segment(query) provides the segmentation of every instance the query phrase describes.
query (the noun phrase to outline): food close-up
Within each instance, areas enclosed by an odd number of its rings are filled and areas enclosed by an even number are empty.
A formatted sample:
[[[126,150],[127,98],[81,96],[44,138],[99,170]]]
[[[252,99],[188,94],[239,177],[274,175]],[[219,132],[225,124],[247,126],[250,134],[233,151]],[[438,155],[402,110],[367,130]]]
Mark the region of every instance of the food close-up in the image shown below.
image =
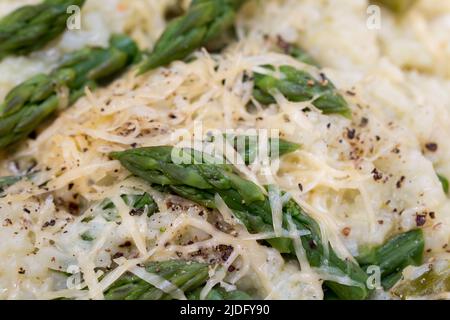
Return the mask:
[[[450,300],[450,0],[0,0],[0,300]]]

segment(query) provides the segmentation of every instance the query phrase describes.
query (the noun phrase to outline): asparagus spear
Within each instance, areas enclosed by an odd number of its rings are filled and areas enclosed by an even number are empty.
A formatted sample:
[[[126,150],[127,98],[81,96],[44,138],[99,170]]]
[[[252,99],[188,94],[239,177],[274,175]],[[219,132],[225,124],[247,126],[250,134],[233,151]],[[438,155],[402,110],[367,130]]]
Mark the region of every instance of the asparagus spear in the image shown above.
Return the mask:
[[[423,230],[417,229],[404,233],[400,234],[392,238],[382,245],[374,248],[368,249],[360,255],[357,259],[362,266],[375,265],[380,266],[382,285],[386,289],[391,288],[401,277],[402,272],[404,268],[410,265],[420,265],[423,259],[424,243]]]
[[[0,197],[5,190],[21,180],[25,178],[28,179],[32,178],[34,176],[35,172],[29,172],[33,169],[31,168],[25,172],[17,175],[15,176],[8,176],[0,177]]]
[[[256,100],[263,104],[270,104],[276,102],[272,94],[274,90],[278,90],[282,94],[290,101],[295,102],[302,102],[312,100],[312,104],[319,109],[325,114],[339,114],[346,117],[350,117],[351,113],[346,101],[339,93],[331,82],[323,76],[322,80],[318,81],[305,71],[299,70],[286,65],[279,68],[280,78],[267,74],[255,73],[254,86],[254,90],[253,94]],[[271,66],[264,67],[272,72],[276,69]]]
[[[242,291],[238,290],[236,290],[228,292],[224,289],[222,288],[213,288],[208,294],[205,299],[206,300],[252,300],[252,297],[250,296],[246,293]],[[188,297],[189,300],[200,300],[200,295],[202,288],[198,288],[198,289],[189,294]]]
[[[64,32],[66,26],[66,22],[70,15],[67,11],[68,6],[75,5],[81,7],[85,4],[85,0],[46,0],[39,4],[24,6],[14,11],[0,20],[0,60],[8,55],[16,54],[21,55],[40,49],[52,40]]]
[[[290,50],[286,53],[288,54],[300,61],[306,64],[308,64],[314,66],[319,67],[318,63],[308,52],[301,48],[300,47],[291,45]]]
[[[204,285],[209,276],[208,271],[208,265],[202,263],[172,260],[173,261],[155,262],[148,263],[145,267],[146,271],[150,273],[155,274],[167,280],[187,294],[196,289]],[[126,273],[120,278],[110,287],[105,291],[105,299],[110,300],[168,300],[173,298],[170,295],[153,286],[144,280],[130,273]]]
[[[128,170],[152,184],[167,186],[174,193],[210,208],[216,208],[214,198],[215,194],[219,194],[238,219],[252,232],[265,232],[273,230],[273,224],[270,203],[268,199],[257,185],[238,176],[231,165],[218,165],[209,163],[199,164],[177,164],[173,161],[175,154],[183,157],[190,156],[192,161],[198,154],[194,151],[186,149],[181,150],[170,147],[151,147],[113,153],[112,157],[120,161]],[[330,267],[348,276],[358,285],[348,286],[331,281],[325,283],[342,299],[366,299],[369,293],[365,286],[367,275],[357,264],[339,258],[328,243],[322,243],[320,229],[317,223],[307,215],[303,211],[292,199],[283,208],[284,217],[283,222],[285,227],[290,216],[298,230],[311,232],[300,240],[306,252],[308,260],[313,267]],[[294,248],[291,239],[283,238],[273,238],[267,242],[282,253],[295,254]]]
[[[260,142],[258,136],[245,136],[239,135],[225,134],[224,139],[240,154],[247,165],[252,164],[258,156],[259,150],[259,144]],[[280,157],[287,154],[291,153],[299,149],[300,145],[283,139],[273,138],[269,138],[267,142],[267,155],[272,158],[276,156]]]
[[[417,297],[429,295],[437,294],[450,291],[450,264],[447,264],[446,268],[438,268],[433,264],[431,264],[428,270],[415,279],[413,280],[403,280],[396,285],[391,291],[394,295],[402,299],[410,297]]]
[[[147,193],[140,195],[121,195],[121,197],[128,207],[132,208],[129,213],[130,215],[135,216],[140,216],[147,211],[147,217],[151,217],[151,216],[156,213],[160,211],[155,201],[152,196]],[[106,199],[99,205],[103,211],[104,218],[108,221],[116,221],[119,217],[117,209],[114,204],[110,199]],[[87,223],[94,219],[94,216],[87,215],[82,221],[83,223]]]
[[[123,35],[115,35],[111,39],[109,48],[86,48],[67,55],[62,60],[58,68],[49,74],[39,74],[19,85],[9,92],[0,108],[0,148],[6,147],[24,138],[39,126],[39,124],[56,111],[61,103],[58,93],[58,89],[65,87],[69,89],[69,105],[73,103],[84,94],[84,90],[86,86],[93,88],[103,81],[108,80],[114,75],[122,71],[134,61],[138,55],[138,48],[132,39]]]
[[[4,191],[6,189],[22,179],[22,177],[18,176],[6,176],[4,177],[0,177],[0,193],[1,195]]]
[[[441,183],[443,190],[445,194],[448,194],[449,190],[449,183],[448,179],[444,176],[440,174],[438,174],[438,177]]]
[[[140,68],[140,74],[144,73],[149,70],[168,64],[176,60],[183,59],[196,50],[216,38],[233,25],[236,13],[247,0],[193,0],[186,14],[170,22],[166,29],[155,45],[154,50]]]
[[[147,193],[140,195],[121,195],[121,197],[128,206],[133,208],[130,214],[137,215],[141,215],[147,208],[147,214],[149,217],[155,213],[159,210],[157,205],[153,198]],[[115,208],[114,204],[108,199],[103,202],[102,207],[103,210],[111,209]]]
[[[306,64],[312,65],[313,66],[320,67],[318,63],[307,51],[300,47],[294,44],[287,42],[280,36],[278,36],[277,43],[278,47],[287,55],[289,55]]]
[[[418,0],[377,0],[374,2],[381,4],[397,14],[402,14],[409,10],[417,1]]]

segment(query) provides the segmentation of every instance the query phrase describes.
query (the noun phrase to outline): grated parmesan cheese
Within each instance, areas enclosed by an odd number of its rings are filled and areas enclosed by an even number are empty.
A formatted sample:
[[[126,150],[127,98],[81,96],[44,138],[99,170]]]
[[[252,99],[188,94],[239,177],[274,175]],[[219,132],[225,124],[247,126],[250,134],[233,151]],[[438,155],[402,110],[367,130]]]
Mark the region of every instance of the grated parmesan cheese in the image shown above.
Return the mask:
[[[250,2],[238,16],[236,26],[238,38],[220,54],[199,50],[190,62],[178,61],[138,77],[133,69],[105,88],[85,92],[86,96],[40,129],[37,139],[24,141],[14,153],[0,154],[0,176],[17,173],[16,163],[28,158],[36,159],[39,170],[32,179],[25,179],[7,189],[6,196],[0,199],[0,299],[53,299],[63,297],[79,299],[103,299],[105,290],[126,272],[131,272],[177,299],[185,299],[184,294],[170,283],[137,267],[142,262],[175,259],[218,259],[217,246],[232,247],[232,253],[214,270],[201,295],[203,299],[214,286],[247,290],[260,299],[323,299],[323,280],[355,285],[348,277],[333,270],[310,268],[300,238],[304,234],[289,220],[287,230],[283,229],[282,205],[290,196],[321,226],[323,243],[329,242],[340,258],[353,259],[361,246],[380,244],[393,234],[415,228],[417,214],[425,214],[426,260],[446,252],[450,241],[450,200],[443,192],[436,171],[450,178],[450,95],[448,35],[449,1],[420,1],[401,24],[387,11],[382,11],[383,22],[381,30],[368,30],[365,18],[368,1],[267,0]],[[260,167],[240,165],[236,168],[242,176],[260,186],[273,185],[267,192],[271,204],[274,232],[250,235],[219,196],[214,196],[218,210],[208,210],[190,202],[155,190],[123,169],[118,162],[109,159],[108,153],[136,147],[183,144],[182,137],[194,138],[198,123],[202,123],[203,133],[232,130],[278,129],[282,138],[303,145],[301,149],[271,163],[269,177]],[[26,57],[7,58],[0,63],[0,98],[16,84],[33,75],[50,69],[64,52],[90,44],[104,44],[113,32],[126,32],[138,41],[142,49],[150,49],[166,25],[164,12],[175,1],[139,0],[125,1],[113,0],[107,5],[98,0],[88,0],[83,10],[85,29],[77,33],[68,33],[41,51]],[[265,64],[294,66],[317,76],[324,71],[350,104],[352,120],[322,113],[307,102],[292,102],[275,92],[275,104],[263,107],[252,98],[252,72],[266,73]],[[151,216],[132,216],[121,194],[140,194],[148,192],[156,201],[159,211]],[[324,67],[320,70],[272,49],[278,37],[304,47]],[[297,259],[288,260],[260,241],[277,236],[293,238]],[[64,272],[74,266],[79,267],[84,279],[80,289],[70,289],[52,270]],[[0,2],[0,13],[5,14],[19,5],[33,1],[5,1]],[[233,148],[226,148],[225,158],[230,161],[243,159]],[[116,210],[104,210],[101,205],[106,198],[113,202]],[[96,240],[86,242],[79,235],[91,231]],[[95,270],[111,267],[115,263],[119,266],[103,275]],[[426,149],[431,141],[439,146],[435,153]],[[447,293],[427,298],[449,298]],[[124,256],[117,260],[115,252]]]

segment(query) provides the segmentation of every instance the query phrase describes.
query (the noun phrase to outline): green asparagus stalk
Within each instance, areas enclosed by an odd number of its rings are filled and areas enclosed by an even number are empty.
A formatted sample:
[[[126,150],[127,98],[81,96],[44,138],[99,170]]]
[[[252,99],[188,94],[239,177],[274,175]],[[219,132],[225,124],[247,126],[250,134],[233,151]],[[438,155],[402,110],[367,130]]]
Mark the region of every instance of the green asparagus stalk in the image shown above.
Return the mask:
[[[58,68],[49,74],[39,74],[19,85],[9,92],[0,108],[0,148],[6,147],[25,138],[33,131],[46,119],[57,110],[62,103],[58,91],[64,87],[69,89],[69,105],[73,103],[84,94],[85,87],[93,88],[120,72],[134,62],[138,55],[138,48],[132,39],[123,35],[115,35],[111,39],[109,48],[86,48],[67,55],[62,60]]]
[[[71,14],[67,12],[68,6],[75,5],[81,7],[85,4],[85,0],[46,0],[39,4],[24,6],[14,11],[0,20],[0,60],[6,56],[11,55],[23,55],[42,48],[48,43],[64,32],[66,26],[66,22]]]
[[[415,279],[413,280],[403,280],[398,283],[391,291],[394,295],[402,299],[405,299],[411,297],[418,297],[430,295],[437,294],[450,291],[450,265],[448,262],[446,267],[437,269],[434,264],[430,265],[429,270],[425,272]]]
[[[375,3],[378,3],[386,7],[396,14],[402,14],[406,12],[417,3],[417,0],[375,0]]]
[[[204,285],[209,277],[208,270],[208,265],[203,263],[172,260],[173,261],[155,262],[148,263],[145,267],[146,271],[150,273],[155,274],[167,280],[187,294]],[[105,300],[169,300],[173,298],[170,295],[153,286],[144,280],[130,273],[126,273],[120,278],[110,287],[105,291]]]
[[[278,47],[282,50],[284,54],[289,55],[306,64],[318,67],[320,67],[318,63],[307,51],[300,47],[294,44],[287,42],[281,37],[279,35],[277,43]]]
[[[277,90],[290,101],[295,102],[299,102],[312,101],[312,104],[319,109],[325,114],[339,114],[346,117],[351,117],[351,112],[346,101],[331,82],[324,77],[320,81],[315,79],[311,75],[304,71],[298,70],[293,67],[285,65],[280,67],[279,71],[281,75],[279,78],[269,74],[254,73],[254,90],[253,95],[256,100],[263,104],[270,104],[276,102],[273,96],[274,90]],[[264,66],[269,71],[275,71],[275,68],[271,66]]]
[[[226,134],[222,137],[240,154],[247,165],[254,163],[258,155],[259,149],[259,145],[260,141],[258,136],[247,136],[228,134]],[[267,142],[267,154],[270,158],[274,158],[276,156],[281,157],[285,155],[293,152],[299,149],[300,145],[283,139],[273,138],[269,138]],[[214,138],[211,140],[214,141]]]
[[[17,182],[21,180],[23,178],[20,176],[7,176],[3,177],[0,177],[0,196],[4,191],[4,190],[13,185]]]
[[[297,46],[291,46],[288,52],[289,55],[306,64],[314,66],[319,67],[318,63],[308,52],[301,48]]]
[[[247,0],[194,0],[185,15],[175,19],[169,24],[164,32],[155,45],[153,51],[140,68],[140,74],[144,73],[149,70],[166,65],[176,60],[183,59],[196,50],[214,40],[233,25],[235,19],[236,13]]]
[[[160,211],[155,201],[152,196],[147,193],[141,195],[137,195],[131,194],[127,195],[123,194],[121,197],[128,207],[132,208],[129,213],[130,215],[135,216],[139,216],[147,212],[147,216],[150,217],[156,213]],[[109,199],[105,199],[100,203],[100,207],[103,211],[103,217],[108,221],[116,221],[119,217],[118,211],[113,202]],[[90,214],[82,219],[82,223],[87,223],[94,219]]]
[[[141,215],[147,208],[147,213],[149,217],[154,214],[158,212],[158,207],[156,203],[152,197],[147,193],[140,195],[121,195],[121,197],[126,204],[133,209],[133,215]],[[114,204],[108,199],[103,202],[102,207],[103,210],[111,209],[115,208]]]
[[[246,293],[242,291],[238,290],[234,290],[229,292],[222,288],[213,288],[208,294],[205,298],[205,300],[252,300],[252,297]],[[200,295],[202,288],[198,288],[198,289],[189,294],[188,297],[189,300],[200,300]]]
[[[215,194],[219,194],[238,219],[247,227],[250,232],[264,232],[273,231],[273,225],[271,209],[269,199],[257,185],[238,176],[231,165],[220,165],[208,163],[198,164],[177,164],[173,159],[190,157],[191,161],[199,158],[195,151],[185,149],[181,150],[170,147],[151,147],[113,153],[112,157],[120,161],[124,167],[134,174],[153,184],[166,186],[173,192],[183,197],[210,208],[216,208],[214,199]],[[284,205],[283,211],[284,215],[283,222],[285,229],[288,225],[288,218],[292,219],[295,225],[299,231],[306,231],[310,233],[300,238],[311,266],[319,268],[324,267],[333,268],[340,274],[345,274],[357,284],[349,286],[327,280],[326,285],[332,289],[341,299],[366,299],[369,293],[365,286],[367,275],[357,264],[339,258],[329,244],[322,242],[320,229],[317,223],[307,215],[303,211],[292,199]],[[295,254],[292,239],[285,238],[273,238],[267,242],[282,253]]]
[[[363,250],[360,256],[356,257],[359,263],[364,266],[375,265],[380,267],[382,284],[385,289],[391,288],[401,277],[402,272],[404,268],[410,265],[420,265],[423,259],[424,243],[423,230],[417,229],[404,233],[400,234],[392,238],[382,245],[374,248]]]
[[[449,190],[449,183],[448,179],[444,176],[440,174],[438,174],[438,177],[441,183],[443,190],[445,194],[448,194]]]

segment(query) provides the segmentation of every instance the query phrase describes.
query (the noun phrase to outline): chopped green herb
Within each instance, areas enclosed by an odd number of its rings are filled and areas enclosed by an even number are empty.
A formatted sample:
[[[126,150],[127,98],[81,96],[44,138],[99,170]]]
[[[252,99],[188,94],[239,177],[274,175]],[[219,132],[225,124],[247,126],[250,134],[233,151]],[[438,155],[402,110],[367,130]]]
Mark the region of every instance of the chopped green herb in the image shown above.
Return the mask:
[[[291,66],[286,65],[279,67],[280,78],[269,74],[255,73],[254,88],[253,94],[255,99],[263,104],[271,104],[277,102],[273,96],[274,91],[278,91],[290,101],[295,102],[299,102],[312,101],[313,105],[325,114],[339,114],[347,118],[351,118],[351,112],[346,101],[331,82],[322,73],[322,80],[317,80],[305,71],[296,69]],[[269,71],[275,71],[275,68],[271,66],[264,66]]]
[[[449,190],[449,182],[447,178],[445,176],[438,174],[438,177],[442,185],[443,190],[445,194],[448,194]]]
[[[91,242],[91,241],[95,240],[95,237],[94,237],[87,231],[80,235],[80,236],[82,240]]]

